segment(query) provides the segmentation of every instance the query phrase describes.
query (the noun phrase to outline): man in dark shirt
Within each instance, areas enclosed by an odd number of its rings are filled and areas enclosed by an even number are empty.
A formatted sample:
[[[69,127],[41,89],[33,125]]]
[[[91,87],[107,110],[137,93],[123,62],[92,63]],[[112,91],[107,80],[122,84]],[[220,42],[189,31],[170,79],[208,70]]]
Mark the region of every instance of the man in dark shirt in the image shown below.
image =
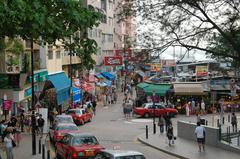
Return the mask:
[[[43,135],[43,129],[45,120],[42,118],[42,113],[41,115],[40,113],[39,118],[37,121],[40,134],[40,137],[44,136]]]

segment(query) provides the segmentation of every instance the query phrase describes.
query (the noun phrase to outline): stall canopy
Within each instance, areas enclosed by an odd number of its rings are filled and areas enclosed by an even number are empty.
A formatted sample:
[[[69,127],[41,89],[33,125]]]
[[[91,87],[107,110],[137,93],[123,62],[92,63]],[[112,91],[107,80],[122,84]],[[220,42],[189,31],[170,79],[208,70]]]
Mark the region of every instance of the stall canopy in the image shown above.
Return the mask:
[[[145,77],[145,73],[143,71],[139,70],[135,72],[143,78]]]
[[[106,80],[105,81],[99,82],[96,83],[96,85],[101,87],[112,86],[112,81]]]
[[[158,95],[161,96],[165,96],[168,90],[169,91],[171,89],[172,85],[170,84],[159,84],[151,83],[147,83],[143,82],[145,83],[141,83],[137,85],[137,87],[142,88],[144,92],[148,95],[152,95],[153,91]]]
[[[82,99],[82,90],[78,88],[74,87],[72,88],[73,98],[73,103],[75,104],[81,101]]]
[[[69,100],[70,96],[70,81],[64,72],[60,72],[58,73],[49,75],[49,79],[53,85],[55,89],[57,96],[57,104],[60,105],[64,103],[64,102]]]
[[[106,78],[106,79],[111,80],[111,81],[116,79],[116,76],[108,72],[103,72],[100,74]]]
[[[104,78],[103,74],[102,76],[101,73],[97,74],[95,74],[95,77],[99,79],[100,79]]]
[[[74,82],[75,86],[78,88],[80,88],[84,90],[85,91],[89,92],[95,89],[94,88],[91,84],[90,84],[85,81],[83,82],[83,86],[80,82],[79,79],[75,79]]]
[[[204,90],[202,83],[196,82],[186,82],[182,83],[175,83],[173,84],[175,95],[206,95],[206,91],[205,93]]]

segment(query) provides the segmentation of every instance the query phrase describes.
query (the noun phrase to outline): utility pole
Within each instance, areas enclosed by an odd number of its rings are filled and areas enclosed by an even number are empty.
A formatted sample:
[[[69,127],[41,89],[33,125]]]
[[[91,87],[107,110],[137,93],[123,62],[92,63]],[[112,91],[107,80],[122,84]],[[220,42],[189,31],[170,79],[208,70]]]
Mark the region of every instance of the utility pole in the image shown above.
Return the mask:
[[[35,110],[35,105],[34,107],[35,101],[34,103],[35,98],[34,93],[35,95],[34,90],[34,54],[33,43],[33,39],[31,39],[31,73],[32,79],[31,83],[32,89],[31,87],[32,93],[32,104],[31,102],[32,114],[31,118],[32,124],[32,155],[36,155],[36,131],[35,133],[36,125]]]

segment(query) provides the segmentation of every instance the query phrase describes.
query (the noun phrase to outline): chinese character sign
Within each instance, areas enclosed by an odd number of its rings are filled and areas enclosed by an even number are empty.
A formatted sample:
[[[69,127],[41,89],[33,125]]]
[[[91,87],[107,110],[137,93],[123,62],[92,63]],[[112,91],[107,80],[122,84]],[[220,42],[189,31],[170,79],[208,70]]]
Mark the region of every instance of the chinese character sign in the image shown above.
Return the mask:
[[[109,57],[104,57],[104,65],[107,66],[111,66],[122,65],[123,64],[123,60],[122,56],[107,56]]]
[[[208,76],[208,66],[196,66],[196,75],[199,76]]]

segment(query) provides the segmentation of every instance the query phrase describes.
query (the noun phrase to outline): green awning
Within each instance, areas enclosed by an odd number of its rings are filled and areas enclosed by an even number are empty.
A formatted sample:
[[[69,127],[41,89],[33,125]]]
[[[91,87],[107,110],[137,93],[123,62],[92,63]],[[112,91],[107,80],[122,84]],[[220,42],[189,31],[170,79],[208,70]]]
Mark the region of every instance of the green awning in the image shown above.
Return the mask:
[[[165,96],[166,93],[168,93],[166,92],[170,90],[172,85],[170,84],[149,84],[149,86],[143,88],[144,92],[148,95],[152,95],[152,94],[154,90],[156,94],[160,96]]]
[[[149,86],[149,84],[144,82],[142,83],[140,83],[136,86],[143,89],[144,88]]]

